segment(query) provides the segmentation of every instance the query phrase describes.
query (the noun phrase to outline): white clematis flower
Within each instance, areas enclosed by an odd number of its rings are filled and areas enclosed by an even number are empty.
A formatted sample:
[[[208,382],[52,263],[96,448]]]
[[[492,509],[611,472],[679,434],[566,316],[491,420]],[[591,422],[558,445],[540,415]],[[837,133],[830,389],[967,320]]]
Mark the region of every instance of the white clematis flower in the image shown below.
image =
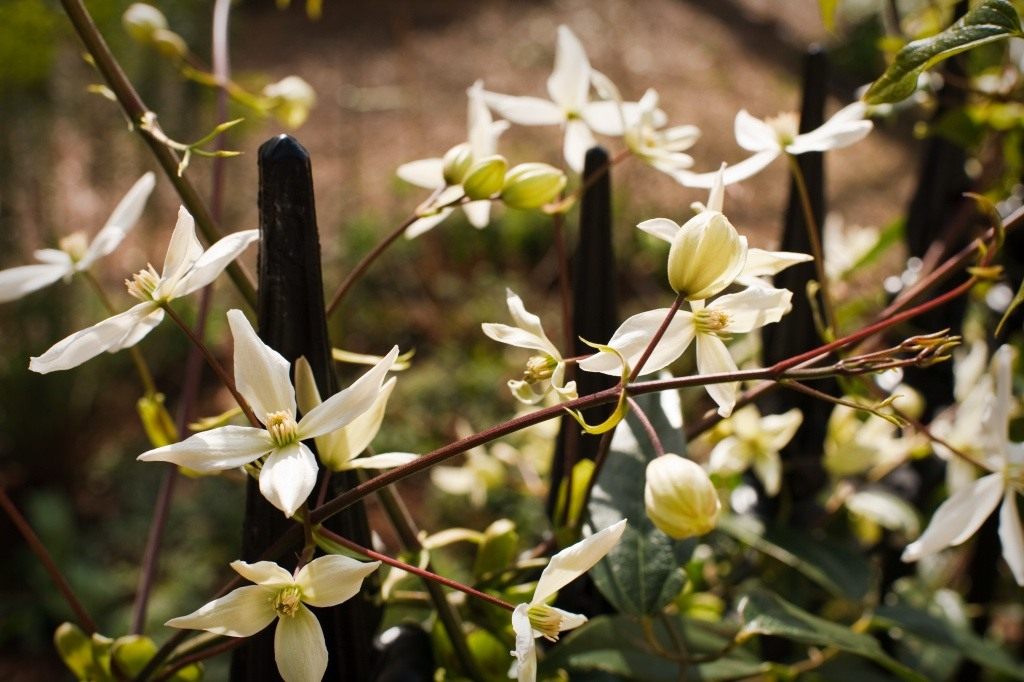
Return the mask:
[[[241,561],[232,562],[231,567],[244,578],[256,584],[239,588],[204,605],[193,613],[166,621],[169,627],[204,630],[215,634],[232,637],[248,637],[261,631],[277,619],[274,642],[275,658],[279,673],[286,682],[319,682],[325,674],[328,663],[328,652],[320,623],[307,606],[322,608],[336,606],[357,594],[365,578],[379,567],[380,561],[362,562],[340,555],[318,557],[302,567],[294,576],[277,564],[267,561],[248,563]]]
[[[525,125],[562,125],[565,130],[563,153],[566,163],[577,173],[582,172],[586,152],[596,144],[592,132],[618,137],[624,133],[623,110],[627,121],[636,117],[636,103],[625,103],[620,106],[616,101],[589,101],[593,71],[582,45],[569,28],[563,25],[558,30],[554,69],[546,84],[551,101],[535,97],[507,95],[484,91],[485,102],[501,116],[514,123]]]
[[[539,351],[541,355],[535,355],[528,360],[523,380],[509,380],[508,386],[516,398],[526,404],[537,404],[553,389],[561,400],[571,400],[577,397],[576,382],[565,382],[565,362],[557,348],[545,334],[538,316],[527,311],[520,297],[508,288],[507,293],[507,304],[516,326],[494,323],[483,323],[482,328],[485,335],[498,342],[522,348]]]
[[[799,135],[799,116],[792,112],[784,113],[772,118],[761,120],[742,110],[736,115],[734,129],[739,146],[755,154],[725,170],[724,181],[726,185],[741,181],[753,176],[783,154],[797,155],[810,152],[820,152],[849,146],[863,139],[873,129],[873,123],[865,118],[868,109],[864,103],[858,101],[844,107],[818,128]],[[678,182],[688,187],[702,188],[711,187],[715,181],[714,172],[698,174],[682,171],[675,175]]]
[[[397,176],[413,185],[438,192],[433,203],[440,205],[459,199],[463,194],[461,185],[466,173],[474,163],[495,155],[498,137],[510,126],[507,121],[493,121],[490,111],[484,101],[483,81],[478,81],[467,90],[468,100],[468,141],[450,150],[445,158],[431,158],[414,161],[404,164],[397,169]],[[411,239],[424,233],[443,221],[454,211],[454,207],[447,206],[430,215],[419,218],[406,229],[405,236]],[[490,201],[485,199],[462,204],[469,223],[478,228],[486,227],[490,218]],[[446,174],[446,164],[450,172]],[[454,168],[460,171],[453,174]]]
[[[709,457],[709,468],[711,472],[729,474],[740,473],[751,467],[764,486],[766,493],[773,497],[779,492],[781,479],[782,467],[780,452],[791,440],[802,422],[802,412],[795,408],[784,413],[762,416],[756,406],[749,405],[734,413],[725,426],[729,431],[729,435],[714,446]]]
[[[719,297],[707,305],[702,301],[691,301],[691,311],[678,311],[670,322],[663,336],[642,368],[640,375],[645,375],[666,367],[680,357],[695,340],[697,349],[697,366],[699,374],[717,374],[737,371],[737,367],[724,341],[737,333],[746,333],[770,323],[778,322],[791,308],[792,293],[784,289],[750,287],[740,292]],[[643,312],[630,317],[615,331],[607,345],[615,349],[633,368],[670,310],[666,308]],[[719,414],[728,418],[735,403],[738,382],[705,385],[706,390],[719,407]],[[614,353],[601,352],[579,362],[581,369],[617,376],[621,374],[621,361]]]
[[[992,370],[996,388],[989,401],[983,420],[986,427],[981,434],[986,452],[983,464],[991,472],[950,496],[935,512],[927,528],[920,538],[905,549],[901,560],[911,562],[964,542],[976,532],[1000,503],[999,533],[1004,557],[1018,585],[1024,586],[1024,533],[1016,498],[1018,494],[1024,494],[1024,443],[1011,443],[1008,438],[1009,422],[1013,400],[1011,393],[1013,349],[1003,345],[994,356]]]
[[[234,342],[234,370],[236,387],[265,428],[230,425],[195,434],[184,441],[148,451],[137,458],[142,461],[165,461],[206,473],[242,467],[266,456],[259,473],[260,491],[269,502],[291,517],[305,501],[316,482],[318,467],[315,454],[301,441],[326,435],[349,424],[373,407],[379,396],[384,378],[397,357],[398,347],[394,348],[378,363],[350,386],[305,413],[301,419],[296,420],[296,399],[289,374],[290,364],[284,357],[261,341],[242,312],[231,309],[228,318]]]
[[[612,550],[623,534],[626,523],[624,519],[586,538],[554,555],[540,576],[531,601],[517,605],[512,615],[512,624],[516,637],[516,650],[510,653],[517,658],[516,673],[519,682],[534,682],[536,678],[537,659],[535,639],[542,636],[551,641],[557,641],[560,632],[581,626],[587,619],[584,615],[570,613],[550,606],[545,602],[564,586],[586,572]]]
[[[689,169],[694,163],[693,158],[684,152],[696,142],[700,135],[700,129],[693,125],[682,125],[669,128],[662,128],[665,114],[658,109],[659,94],[653,89],[649,89],[636,105],[636,112],[632,120],[626,119],[625,110],[622,115],[625,122],[624,141],[632,153],[656,169],[671,175],[678,171]]]
[[[59,249],[42,249],[35,251],[34,256],[40,263],[16,267],[0,271],[0,303],[15,300],[50,285],[61,279],[68,281],[75,273],[87,271],[97,260],[112,253],[136,223],[155,184],[155,176],[151,171],[141,177],[121,200],[103,227],[89,243],[83,231],[77,231],[62,238],[59,243]]]
[[[158,274],[151,265],[126,281],[128,292],[141,302],[128,310],[63,339],[40,356],[31,358],[29,369],[42,374],[72,368],[104,352],[116,352],[136,344],[161,322],[164,316],[163,306],[210,284],[259,236],[258,230],[247,230],[230,234],[204,250],[195,233],[194,219],[182,206],[165,257],[162,273]]]

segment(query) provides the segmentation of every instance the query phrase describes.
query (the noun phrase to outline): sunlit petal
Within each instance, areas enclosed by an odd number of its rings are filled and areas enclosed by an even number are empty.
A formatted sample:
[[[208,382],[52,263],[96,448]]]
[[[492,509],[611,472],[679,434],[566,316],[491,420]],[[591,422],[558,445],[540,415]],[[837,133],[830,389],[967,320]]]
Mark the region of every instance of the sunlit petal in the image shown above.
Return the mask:
[[[522,125],[554,125],[562,123],[566,118],[565,112],[560,106],[550,101],[534,97],[511,96],[485,91],[482,96],[489,107],[503,117],[514,123]]]
[[[1003,492],[1002,474],[995,473],[984,477],[954,494],[938,507],[924,533],[913,543],[904,550],[901,559],[906,562],[914,561],[965,541],[974,534],[999,503]]]
[[[72,272],[72,268],[69,258],[66,264],[35,264],[16,267],[0,271],[0,303],[12,301],[45,287],[53,283]]]
[[[590,84],[590,64],[581,43],[568,27],[561,25],[558,30],[554,69],[547,82],[549,97],[566,111],[580,113],[587,101]]]
[[[259,231],[254,229],[233,233],[219,240],[202,254],[188,273],[178,281],[171,295],[175,298],[184,296],[210,284],[223,272],[225,268],[241,254],[250,244],[259,239]]]
[[[139,219],[147,200],[155,185],[155,175],[151,172],[147,172],[137,181],[117,205],[104,226],[96,235],[83,256],[76,265],[77,270],[86,270],[98,259],[109,254],[117,247]]]
[[[427,189],[437,189],[445,185],[443,170],[444,163],[442,158],[430,158],[410,162],[400,165],[396,172],[399,178],[416,186]]]
[[[242,466],[258,459],[273,449],[269,435],[265,430],[246,426],[230,425],[194,434],[183,441],[148,451],[137,457],[141,461],[160,461],[169,462],[205,473],[232,469]]]
[[[1024,533],[1016,500],[1016,493],[1011,489],[1007,489],[1000,512],[999,536],[1002,546],[1002,553],[1018,585],[1024,586]]]
[[[305,414],[299,422],[298,427],[301,438],[312,438],[326,434],[348,424],[354,419],[368,410],[373,406],[381,390],[382,383],[391,369],[399,352],[396,345],[383,359],[348,387],[332,396]]]
[[[272,604],[273,592],[267,588],[255,585],[239,588],[206,604],[194,612],[185,616],[174,618],[166,622],[167,626],[176,628],[205,630],[216,634],[234,637],[248,637],[262,630],[277,617]]]
[[[291,585],[295,582],[290,572],[273,562],[269,561],[261,561],[249,563],[237,560],[230,563],[232,568],[241,576],[249,581],[265,587],[281,587]]]
[[[380,565],[379,561],[365,562],[339,555],[330,555],[317,558],[304,566],[295,577],[295,582],[301,589],[303,602],[316,607],[329,607],[342,603],[357,594],[365,577],[374,572]]]
[[[294,417],[296,411],[295,396],[290,377],[290,363],[276,351],[268,346],[259,338],[246,317],[240,310],[232,309],[227,315],[234,342],[234,375],[237,389],[250,405],[258,418],[264,420],[268,414],[284,410]]]
[[[553,556],[540,576],[531,603],[536,604],[544,601],[567,584],[584,573],[611,551],[618,542],[625,530],[626,520],[624,519],[562,550]]]
[[[76,367],[99,354],[116,346],[136,329],[136,326],[148,318],[155,308],[152,302],[143,302],[124,312],[109,318],[93,326],[75,333],[57,343],[40,356],[31,358],[29,369],[39,373],[47,373]]]
[[[698,334],[696,340],[697,367],[700,374],[705,375],[730,373],[737,371],[737,367],[724,342],[713,334]],[[710,396],[719,407],[718,412],[721,416],[726,417],[730,416],[734,406],[739,385],[738,382],[717,383],[706,384],[705,388]]]
[[[275,632],[274,649],[278,671],[285,682],[318,682],[323,679],[328,663],[328,653],[320,624],[309,609],[300,604],[293,615],[280,618]]]

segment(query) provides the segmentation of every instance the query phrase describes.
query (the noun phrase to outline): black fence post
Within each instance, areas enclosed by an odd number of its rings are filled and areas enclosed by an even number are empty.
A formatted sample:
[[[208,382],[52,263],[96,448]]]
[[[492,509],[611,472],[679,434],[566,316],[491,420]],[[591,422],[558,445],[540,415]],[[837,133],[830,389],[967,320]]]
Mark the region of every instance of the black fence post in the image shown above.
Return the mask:
[[[768,413],[778,413],[797,406],[803,413],[803,426],[781,454],[784,462],[783,489],[789,492],[793,502],[793,522],[798,528],[812,525],[819,512],[814,498],[828,480],[821,461],[826,425],[832,406],[816,398],[787,391],[776,391],[761,401],[762,410]],[[794,265],[774,277],[774,285],[793,291],[792,311],[777,324],[765,327],[763,331],[763,358],[765,367],[820,345],[821,340],[815,332],[813,309],[807,294],[807,283],[817,277],[813,262]],[[826,52],[821,48],[813,45],[804,57],[803,92],[799,132],[807,132],[820,126],[825,120],[828,68]],[[819,242],[826,209],[823,153],[803,153],[796,159],[805,179]],[[812,254],[808,228],[795,181],[791,179],[788,205],[786,210],[780,250]],[[837,392],[834,382],[822,382],[815,387],[830,393]],[[818,296],[819,310],[822,299]]]
[[[574,344],[572,351],[576,356],[594,353],[594,349],[583,343],[581,337],[593,342],[606,342],[618,325],[616,281],[613,250],[610,163],[609,153],[600,146],[589,149],[586,155],[582,182],[590,184],[580,197],[580,218],[577,245],[572,259],[573,291],[572,319]],[[600,437],[584,433],[572,417],[563,417],[551,470],[551,484],[548,501],[548,512],[553,521],[560,489],[566,476],[571,474],[572,466],[582,459],[593,459],[597,453]],[[592,372],[577,372],[573,366],[568,377],[576,379],[578,394],[584,395],[615,386],[617,378]],[[584,412],[589,423],[599,423],[609,416],[614,406],[598,406]]]
[[[262,340],[292,362],[302,355],[310,362],[320,393],[325,397],[339,390],[331,361],[324,309],[319,243],[309,153],[294,139],[285,134],[268,140],[259,150],[260,187],[259,196],[260,230],[258,306],[258,333]],[[380,610],[361,594],[335,608],[316,610],[331,657],[325,680],[371,680],[374,663],[373,637],[380,620]],[[262,497],[255,481],[248,480],[242,550],[243,560],[253,561],[294,524]],[[231,674],[232,682],[260,682],[280,679],[274,659],[273,627],[249,639],[233,656]],[[327,525],[339,533],[367,547],[371,541],[364,508],[358,504],[331,520]],[[293,568],[301,547],[297,545],[284,555],[283,566]],[[340,489],[356,483],[347,476],[334,475],[330,484]]]

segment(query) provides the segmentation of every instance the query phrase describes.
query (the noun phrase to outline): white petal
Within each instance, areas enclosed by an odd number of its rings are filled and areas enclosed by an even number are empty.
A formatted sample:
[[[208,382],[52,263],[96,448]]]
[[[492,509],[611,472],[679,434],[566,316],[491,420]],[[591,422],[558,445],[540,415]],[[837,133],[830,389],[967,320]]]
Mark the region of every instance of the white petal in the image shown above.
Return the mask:
[[[870,120],[864,120],[866,109],[864,103],[858,101],[842,109],[817,129],[797,136],[786,148],[787,152],[794,155],[810,152],[818,152],[841,148],[854,144],[868,135],[874,126]]]
[[[793,408],[784,413],[768,415],[760,420],[761,437],[766,447],[773,451],[779,451],[788,444],[797,431],[803,420],[802,412],[797,408]]]
[[[672,220],[663,218],[653,218],[640,223],[636,226],[641,230],[671,244],[680,228],[680,226]]]
[[[624,519],[562,550],[553,556],[542,573],[535,589],[531,604],[543,602],[564,586],[587,571],[613,549],[621,537],[626,525],[626,520]]]
[[[95,236],[81,260],[77,264],[78,271],[88,269],[96,260],[111,253],[121,242],[138,220],[147,200],[155,185],[155,175],[151,172],[147,172],[136,182],[115,208],[104,227]]]
[[[780,489],[782,465],[780,456],[777,451],[770,451],[761,454],[753,460],[753,468],[756,474],[761,481],[767,494],[773,496],[777,495]]]
[[[579,113],[587,102],[590,85],[590,64],[581,43],[568,27],[563,25],[558,27],[558,31],[554,70],[547,82],[548,92],[552,100],[568,111]]]
[[[715,299],[707,308],[725,312],[728,316],[729,320],[723,330],[729,333],[746,333],[771,323],[778,322],[791,308],[792,292],[786,289],[779,289],[767,287],[750,287],[734,294],[728,294]]]
[[[577,173],[581,173],[584,167],[586,154],[588,150],[596,145],[593,135],[585,122],[579,119],[571,119],[566,122],[563,149],[563,155],[568,165]]]
[[[550,607],[561,616],[559,624],[559,631],[562,632],[582,626],[588,619],[586,616],[566,611],[562,609]]]
[[[164,318],[166,312],[161,308],[155,308],[140,318],[136,324],[128,330],[123,337],[107,349],[107,352],[113,353],[135,345],[139,342],[154,328],[160,324]]]
[[[326,671],[328,663],[328,653],[320,624],[314,615],[304,606],[300,605],[291,617],[280,618],[275,632],[274,649],[278,671],[285,682],[321,682]]]
[[[995,473],[984,477],[954,494],[939,506],[921,537],[906,548],[901,557],[904,562],[911,562],[935,553],[950,546],[958,545],[972,536],[998,505],[1003,492],[1002,474]]]
[[[172,294],[173,298],[182,297],[206,286],[213,282],[231,262],[235,260],[250,244],[259,239],[259,231],[254,229],[233,233],[219,240],[201,255],[195,263],[192,269],[177,283]]]
[[[503,117],[514,123],[522,125],[555,125],[566,121],[566,115],[562,108],[553,102],[534,97],[523,97],[506,95],[484,91],[483,95],[485,101],[489,107]]]
[[[491,339],[514,347],[537,350],[550,355],[553,349],[549,341],[521,328],[499,323],[483,323],[481,327],[484,334]]]
[[[512,624],[515,635],[516,647],[513,653],[517,660],[517,682],[535,682],[537,671],[536,645],[532,627],[529,621],[528,610],[529,604],[520,604],[514,610],[512,616]]]
[[[292,585],[295,581],[290,572],[274,562],[268,561],[260,561],[252,563],[236,560],[230,564],[231,568],[244,578],[252,582],[265,587],[280,587]]]
[[[443,158],[430,158],[410,162],[402,165],[397,169],[396,174],[403,180],[416,186],[428,189],[437,189],[445,186],[443,174]]]
[[[294,387],[298,408],[303,414],[322,403],[309,361],[303,356],[296,360],[295,367]]]
[[[474,158],[479,159],[493,155],[496,151],[498,137],[510,126],[507,121],[494,122],[489,109],[484,99],[483,81],[478,80],[467,90],[468,104],[467,109],[468,131],[468,141]]]
[[[708,469],[714,473],[720,473],[729,475],[743,472],[751,465],[752,452],[741,439],[734,436],[728,436],[714,446],[709,456]]]
[[[301,438],[311,438],[328,433],[344,426],[373,406],[378,396],[387,373],[392,367],[398,354],[398,347],[394,346],[384,358],[347,388],[337,393],[305,414],[299,422],[298,427]]]
[[[696,339],[697,361],[698,373],[703,375],[718,374],[733,372],[737,370],[736,364],[723,341],[713,334],[698,334]],[[705,384],[705,388],[709,395],[719,407],[718,412],[721,416],[726,417],[730,416],[734,406],[739,385],[737,381],[724,383]]]
[[[61,265],[66,267],[69,275],[74,269],[70,255],[63,250],[51,248],[45,248],[43,249],[38,249],[33,252],[33,257],[40,262],[49,265]]]
[[[12,301],[43,288],[72,273],[73,269],[68,258],[68,264],[35,264],[16,267],[0,271],[0,303]]]
[[[487,199],[465,203],[462,207],[470,224],[477,228],[484,228],[489,224],[490,220],[491,201]]]
[[[342,603],[357,594],[365,577],[374,572],[380,565],[380,561],[364,562],[342,555],[330,555],[317,558],[304,566],[295,577],[295,582],[301,589],[303,602],[316,607],[329,607]]]
[[[627,122],[634,121],[638,118],[637,104],[633,103],[627,103],[621,104],[615,101],[599,101],[586,104],[581,113],[583,119],[591,130],[604,135],[615,137],[623,135]]]
[[[347,469],[376,469],[380,470],[393,468],[407,464],[415,460],[420,456],[415,453],[393,452],[366,457],[361,457],[350,460],[347,464]]]
[[[1012,385],[1012,364],[1014,356],[1014,348],[1008,345],[1003,345],[995,351],[991,364],[991,371],[995,381],[995,391],[993,396],[987,401],[986,414],[983,418],[989,426],[987,430],[991,449],[997,450],[1004,461],[1007,456],[1007,434],[1010,412],[1013,402],[1011,393]]]
[[[329,468],[335,471],[350,467],[354,458],[358,457],[370,444],[380,430],[389,398],[398,380],[393,377],[385,382],[370,408],[354,419],[346,426],[317,439],[317,447],[320,460]],[[370,467],[374,465],[364,462],[353,466],[358,467]],[[385,464],[376,468],[389,468],[397,464]]]
[[[202,629],[216,634],[236,637],[248,637],[262,630],[274,620],[277,615],[272,605],[273,592],[264,587],[253,585],[239,588],[206,604],[194,612],[185,616],[174,618],[166,622],[166,626],[187,629]]]
[[[405,230],[404,235],[406,239],[412,239],[423,234],[442,222],[453,213],[454,209],[450,207],[442,209],[436,214],[420,218],[415,221]]]
[[[290,518],[306,500],[316,484],[318,469],[316,458],[308,447],[301,443],[295,443],[285,447],[274,450],[265,461],[260,472],[259,483],[261,494],[272,504]]]
[[[801,253],[768,251],[756,248],[749,248],[747,258],[740,276],[742,278],[762,277],[774,275],[792,265],[813,260],[813,256]]]
[[[638,360],[669,312],[668,308],[638,313],[624,321],[609,340],[608,345],[618,350],[632,369]],[[641,370],[641,376],[663,368],[673,362],[683,354],[692,341],[695,332],[691,313],[684,311],[678,311],[670,323],[666,331]],[[619,360],[614,354],[602,352],[580,361],[579,367],[586,371],[599,372],[615,376],[621,375],[621,365]]]
[[[109,318],[93,326],[75,333],[57,343],[40,356],[31,358],[29,369],[39,373],[45,373],[72,368],[81,364],[101,353],[116,346],[124,339],[132,335],[138,325],[144,323],[155,310],[155,304],[145,301],[124,312]]]
[[[178,217],[167,251],[161,275],[161,287],[172,291],[177,282],[203,253],[203,248],[195,233],[194,219],[184,206],[180,206]]]
[[[741,147],[749,151],[758,152],[772,149],[779,150],[778,136],[773,128],[763,120],[755,118],[745,110],[740,110],[735,117],[734,126],[734,131],[737,142]]]
[[[1002,544],[1003,555],[1018,585],[1024,586],[1024,533],[1016,501],[1016,493],[1011,489],[1006,491],[1000,514],[999,538]]]
[[[273,445],[266,430],[243,426],[230,425],[194,434],[183,441],[148,451],[137,457],[141,461],[160,461],[169,462],[202,472],[222,471],[239,467],[254,461],[273,449]]]
[[[239,309],[228,310],[227,316],[234,341],[234,373],[237,389],[250,405],[258,418],[264,421],[269,413],[285,411],[294,416],[296,412],[295,396],[290,377],[290,363],[279,353],[262,342],[243,313]]]
[[[730,185],[747,179],[755,175],[766,167],[783,152],[776,147],[759,152],[738,163],[728,166],[722,176],[723,184]],[[709,188],[713,187],[719,171],[698,174],[687,171],[680,171],[673,175],[679,183],[687,187],[698,188]]]

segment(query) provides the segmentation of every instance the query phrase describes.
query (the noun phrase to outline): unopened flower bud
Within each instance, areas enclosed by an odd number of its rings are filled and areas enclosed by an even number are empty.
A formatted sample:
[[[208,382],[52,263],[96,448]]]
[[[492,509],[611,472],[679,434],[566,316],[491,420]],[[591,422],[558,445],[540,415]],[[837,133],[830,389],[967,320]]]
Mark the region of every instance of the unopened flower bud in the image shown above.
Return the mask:
[[[163,12],[151,5],[142,3],[135,3],[128,7],[122,16],[122,24],[131,37],[140,43],[147,44],[153,41],[154,33],[158,30],[165,30],[169,26]]]
[[[472,164],[472,151],[469,143],[462,143],[451,148],[443,157],[443,176],[445,183],[449,186],[461,184],[465,178]]]
[[[703,300],[719,292],[731,284],[740,273],[746,261],[747,251],[746,238],[740,236],[725,215],[716,210],[705,210],[685,223],[677,232],[671,246],[668,258],[668,278],[673,289],[688,300]]]
[[[507,160],[498,154],[483,159],[474,163],[467,173],[462,183],[466,196],[473,200],[479,200],[488,199],[500,192],[504,184],[505,176],[508,166]]]
[[[282,123],[291,128],[296,128],[302,125],[308,117],[309,112],[316,102],[316,94],[311,85],[303,79],[293,75],[266,86],[262,92],[263,96],[272,100],[271,111]]]
[[[502,201],[510,207],[520,209],[536,209],[554,200],[566,185],[567,179],[563,171],[544,163],[524,163],[513,168],[506,174],[501,196]]]
[[[173,31],[166,29],[158,29],[153,32],[151,39],[155,47],[160,53],[166,57],[176,59],[184,59],[188,53],[188,49],[187,45],[182,37]]]
[[[647,515],[658,529],[676,540],[705,534],[714,528],[720,511],[720,502],[714,486],[705,470],[693,461],[674,454],[666,454],[655,459],[648,464],[646,472],[645,505]]]

